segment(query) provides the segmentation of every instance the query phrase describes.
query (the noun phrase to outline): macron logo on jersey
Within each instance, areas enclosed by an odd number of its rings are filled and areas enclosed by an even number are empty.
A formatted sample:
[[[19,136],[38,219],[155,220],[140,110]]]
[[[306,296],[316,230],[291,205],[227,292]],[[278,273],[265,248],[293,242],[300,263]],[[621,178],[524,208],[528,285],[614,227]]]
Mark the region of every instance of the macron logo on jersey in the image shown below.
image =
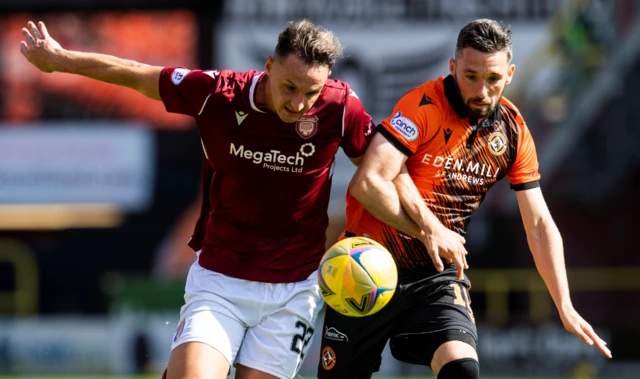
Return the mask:
[[[392,126],[408,141],[414,141],[418,137],[419,133],[417,128],[415,124],[409,119],[401,115],[403,114],[399,110],[393,117],[390,122],[391,126]]]
[[[248,115],[249,114],[243,111],[235,111],[235,113],[238,125],[239,126],[244,120]]]
[[[174,85],[179,85],[190,71],[191,70],[179,68],[173,71],[171,79]]]
[[[203,73],[209,76],[213,79],[217,79],[215,78],[219,75],[219,71],[217,70],[212,70],[208,71],[203,71]]]

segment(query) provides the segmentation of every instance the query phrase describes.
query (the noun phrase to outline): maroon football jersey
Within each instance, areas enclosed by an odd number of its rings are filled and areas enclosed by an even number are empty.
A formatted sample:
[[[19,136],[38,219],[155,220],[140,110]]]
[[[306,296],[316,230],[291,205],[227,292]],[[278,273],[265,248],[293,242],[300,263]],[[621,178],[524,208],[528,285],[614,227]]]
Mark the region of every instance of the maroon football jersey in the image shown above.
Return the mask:
[[[284,123],[277,115],[258,108],[255,103],[255,90],[258,82],[267,78],[262,72],[204,71],[165,67],[160,77],[160,92],[167,111],[195,116],[203,145],[203,203],[200,217],[189,245],[195,250],[202,250],[198,262],[204,268],[238,278],[261,282],[284,283],[304,280],[316,269],[325,250],[325,234],[328,223],[327,212],[335,155],[340,145],[348,157],[362,156],[373,134],[374,125],[357,97],[345,82],[329,79],[313,107],[297,123]]]

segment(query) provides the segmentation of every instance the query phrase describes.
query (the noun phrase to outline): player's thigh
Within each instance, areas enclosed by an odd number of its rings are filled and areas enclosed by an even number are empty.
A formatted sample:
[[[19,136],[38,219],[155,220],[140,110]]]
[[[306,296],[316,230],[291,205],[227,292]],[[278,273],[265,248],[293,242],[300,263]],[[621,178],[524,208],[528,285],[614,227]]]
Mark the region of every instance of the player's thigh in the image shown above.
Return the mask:
[[[364,317],[349,317],[339,313],[329,307],[325,307],[325,315],[322,333],[321,354],[318,370],[318,378],[325,379],[336,379],[340,378],[353,379],[370,378],[373,373],[379,371],[382,352],[388,340],[390,330],[394,328],[395,316],[401,312],[401,295],[397,291],[391,301],[380,312]]]
[[[189,273],[185,290],[185,304],[181,309],[179,322],[172,343],[172,351],[179,349],[178,356],[190,362],[197,360],[202,360],[206,363],[208,359],[212,359],[209,364],[217,364],[218,360],[211,358],[217,355],[209,351],[207,347],[200,346],[203,344],[220,353],[227,360],[224,364],[226,372],[234,360],[243,341],[246,330],[244,319],[251,311],[234,297],[234,294],[242,294],[247,292],[243,282],[202,268],[195,262]],[[184,344],[188,344],[188,347],[180,348]],[[197,365],[189,365],[193,367],[200,367]],[[172,362],[176,366],[179,362]]]
[[[253,368],[248,367],[238,364],[236,367],[235,375],[235,379],[278,379],[278,377],[264,372]]]
[[[319,312],[324,305],[315,274],[309,279],[300,283],[278,284],[274,292],[280,294],[274,297],[274,305],[273,310],[263,317],[259,323],[248,328],[236,360],[237,365],[259,371],[258,373],[248,370],[240,369],[254,377],[261,372],[280,378],[294,378],[311,345],[311,341],[316,332],[315,325]]]
[[[413,305],[403,313],[391,338],[390,345],[392,355],[398,360],[409,363],[430,366],[437,351],[444,345],[439,353],[438,364],[450,357],[457,357],[458,352],[463,355],[459,358],[476,357],[475,352],[477,344],[477,331],[470,303],[470,298],[467,287],[469,282],[452,280],[428,285],[424,290],[418,290],[410,301]],[[448,343],[455,340],[454,344]]]
[[[199,342],[188,342],[180,345],[171,351],[169,362],[167,369],[167,379],[176,379],[189,378],[196,379],[200,378],[207,379],[223,379],[227,377],[230,369],[230,364],[226,357],[219,351],[207,344]]]

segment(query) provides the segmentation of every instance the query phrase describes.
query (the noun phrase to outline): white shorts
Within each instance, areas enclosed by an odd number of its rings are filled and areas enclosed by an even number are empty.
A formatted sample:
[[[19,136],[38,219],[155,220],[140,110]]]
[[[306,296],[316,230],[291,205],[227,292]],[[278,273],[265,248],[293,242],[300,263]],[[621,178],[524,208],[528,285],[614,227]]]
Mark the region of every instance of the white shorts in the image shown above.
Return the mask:
[[[179,323],[173,339],[172,349],[186,342],[199,342],[206,343],[222,353],[232,365],[239,364],[262,371],[280,378],[294,378],[311,344],[316,318],[324,303],[320,293],[315,272],[302,282],[277,284],[250,281],[234,278],[202,268],[196,260],[189,271],[185,291],[185,304],[181,309]]]

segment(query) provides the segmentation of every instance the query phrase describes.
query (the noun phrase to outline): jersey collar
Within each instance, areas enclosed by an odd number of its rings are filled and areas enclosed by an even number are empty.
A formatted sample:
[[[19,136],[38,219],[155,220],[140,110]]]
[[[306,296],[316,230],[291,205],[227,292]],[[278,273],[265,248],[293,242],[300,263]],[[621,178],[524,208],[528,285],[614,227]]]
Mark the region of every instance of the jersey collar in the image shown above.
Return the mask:
[[[259,74],[254,76],[251,83],[249,96],[250,104],[253,110],[254,110],[261,113],[268,113],[258,108],[255,103],[255,91],[257,87],[257,85],[264,74],[264,71]]]

